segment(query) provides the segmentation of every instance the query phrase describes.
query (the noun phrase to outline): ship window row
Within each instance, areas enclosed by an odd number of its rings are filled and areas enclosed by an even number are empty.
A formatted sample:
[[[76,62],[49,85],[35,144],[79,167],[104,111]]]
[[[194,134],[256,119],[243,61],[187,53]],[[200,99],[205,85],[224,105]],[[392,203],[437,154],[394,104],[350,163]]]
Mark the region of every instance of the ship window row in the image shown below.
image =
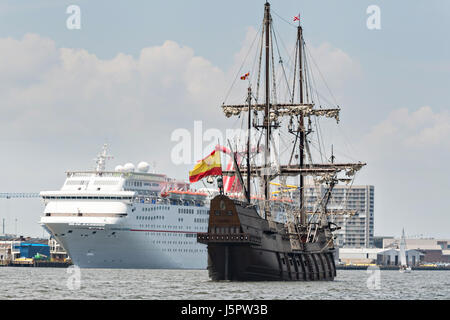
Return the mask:
[[[197,223],[206,223],[210,220],[207,218],[194,218],[194,222]]]
[[[154,183],[139,181],[126,181],[125,185],[128,186],[138,187],[149,186],[158,187],[161,185],[158,183]]]
[[[214,227],[210,229],[210,233],[213,234],[236,234],[241,233],[240,228],[241,227]]]
[[[143,182],[141,181],[128,181],[124,184],[127,186],[141,187],[143,186]]]
[[[178,209],[178,213],[189,214],[194,214],[194,209],[190,209],[180,208]]]
[[[150,236],[155,236],[174,237],[184,237],[184,234],[182,233],[171,233],[163,232],[165,233],[151,232],[145,232],[145,235]],[[154,225],[140,225],[140,227],[157,227]],[[168,226],[169,229],[177,229],[177,227],[173,226],[172,227]],[[182,227],[179,227],[179,229],[182,229]]]
[[[209,210],[203,209],[198,209],[197,212],[197,214],[200,214],[209,215]]]
[[[43,196],[43,199],[47,199],[54,200],[56,199],[61,200],[59,199],[66,200],[77,200],[81,199],[94,200],[131,200],[132,198],[133,197],[125,196],[120,197],[108,196]]]
[[[167,206],[158,206],[156,207],[149,207],[151,208],[144,207],[143,206],[142,211],[146,212],[157,211],[164,210],[168,210],[171,208]]]
[[[137,220],[149,220],[160,219],[164,220],[164,216],[136,216]]]
[[[163,253],[164,251],[173,252],[193,252],[191,253],[198,252],[204,252],[207,250],[197,249],[172,249],[168,248],[170,249],[162,249]]]
[[[153,243],[156,244],[171,244],[192,245],[192,244],[196,245],[197,243],[198,242],[186,241],[170,241],[154,240]]]
[[[183,231],[184,230],[191,230],[193,229],[189,226],[183,226],[169,225],[165,225],[145,224],[140,224],[139,227],[144,228],[161,228],[169,230],[169,229],[173,230],[177,230],[177,232],[181,230],[182,233]],[[177,235],[173,233],[169,233],[163,232],[165,233],[157,234],[156,235],[174,236]],[[206,227],[195,227],[194,230],[199,230],[199,228],[203,230],[204,229],[206,229]]]
[[[166,225],[144,224],[140,224],[139,227],[142,228],[161,228],[167,230],[171,229],[172,230],[177,230],[177,232],[192,232],[186,230],[206,230],[206,226],[204,227],[197,227],[193,228],[189,226],[184,226]],[[158,234],[160,233],[154,235],[171,236],[175,236],[178,234],[159,230],[164,233]]]

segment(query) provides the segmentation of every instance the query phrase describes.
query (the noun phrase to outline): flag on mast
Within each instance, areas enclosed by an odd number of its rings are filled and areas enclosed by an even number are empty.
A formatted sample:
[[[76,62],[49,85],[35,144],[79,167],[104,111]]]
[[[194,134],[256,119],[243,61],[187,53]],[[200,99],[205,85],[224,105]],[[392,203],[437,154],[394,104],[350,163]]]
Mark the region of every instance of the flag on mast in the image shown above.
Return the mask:
[[[295,22],[296,21],[300,21],[300,13],[298,16],[294,16],[293,21]]]
[[[191,183],[196,182],[208,176],[222,175],[221,160],[220,153],[218,150],[214,150],[212,153],[200,161],[195,166],[192,171],[189,172],[189,180]]]
[[[249,76],[249,72],[244,75],[239,78],[242,80],[246,80]]]

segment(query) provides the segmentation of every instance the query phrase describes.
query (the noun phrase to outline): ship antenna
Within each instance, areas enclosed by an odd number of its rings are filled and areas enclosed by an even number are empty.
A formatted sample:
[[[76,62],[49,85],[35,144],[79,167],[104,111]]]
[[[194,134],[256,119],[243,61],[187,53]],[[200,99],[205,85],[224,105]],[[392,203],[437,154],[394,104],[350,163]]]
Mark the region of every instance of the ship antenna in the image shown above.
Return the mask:
[[[113,156],[107,154],[107,144],[104,144],[103,146],[102,153],[98,154],[97,158],[94,159],[96,163],[96,172],[100,172],[105,171],[106,165],[106,160],[113,159]]]

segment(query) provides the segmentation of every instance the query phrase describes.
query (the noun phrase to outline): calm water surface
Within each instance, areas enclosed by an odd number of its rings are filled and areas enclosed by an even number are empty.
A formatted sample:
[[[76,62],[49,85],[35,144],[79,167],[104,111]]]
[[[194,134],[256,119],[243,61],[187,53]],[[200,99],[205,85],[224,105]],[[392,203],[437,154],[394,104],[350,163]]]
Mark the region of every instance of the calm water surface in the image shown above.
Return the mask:
[[[207,270],[163,270],[97,269],[79,269],[79,274],[72,269],[54,268],[28,268],[0,267],[0,299],[169,299],[182,300],[195,299],[199,300],[214,299],[281,299],[285,300],[316,299],[450,299],[450,271],[414,271],[409,274],[402,274],[397,271],[383,270],[379,272],[379,282],[373,282],[375,275],[363,270],[339,270],[335,281],[327,282],[217,282],[209,281]],[[379,284],[377,290],[375,284]]]

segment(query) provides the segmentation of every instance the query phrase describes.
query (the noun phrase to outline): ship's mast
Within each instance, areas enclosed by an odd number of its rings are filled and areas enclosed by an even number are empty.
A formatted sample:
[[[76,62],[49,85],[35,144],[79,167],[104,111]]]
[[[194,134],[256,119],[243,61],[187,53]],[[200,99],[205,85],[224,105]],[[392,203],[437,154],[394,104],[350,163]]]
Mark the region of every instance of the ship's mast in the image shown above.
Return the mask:
[[[270,72],[270,61],[269,57],[270,51],[270,45],[269,41],[270,37],[270,4],[266,1],[265,6],[264,24],[265,26],[265,112],[264,123],[266,126],[265,153],[265,161],[264,166],[266,170],[266,173],[264,177],[265,203],[265,214],[266,220],[268,215],[269,207],[270,193],[269,186],[269,168],[268,168],[270,161],[270,136],[271,132],[270,128],[271,124],[270,117],[270,84],[269,80]]]
[[[270,206],[270,181],[279,177],[299,176],[299,209],[295,214],[295,220],[300,226],[300,232],[304,233],[308,225],[306,208],[305,204],[304,175],[319,177],[322,183],[328,183],[331,191],[336,181],[337,173],[344,173],[348,177],[353,176],[366,163],[334,163],[334,155],[331,163],[305,164],[305,151],[308,152],[308,143],[306,136],[312,131],[305,129],[305,118],[318,117],[334,118],[338,123],[340,108],[324,108],[314,109],[314,103],[308,101],[308,93],[304,49],[303,32],[300,22],[297,29],[297,39],[295,65],[299,64],[298,71],[299,77],[296,81],[297,67],[294,67],[294,83],[290,103],[271,102],[270,89],[270,72],[274,70],[274,65],[270,71],[271,47],[271,31],[273,27],[270,11],[270,5],[267,1],[264,6],[264,13],[262,41],[260,49],[259,66],[261,71],[263,50],[265,55],[265,100],[258,104],[258,97],[255,104],[251,105],[251,88],[249,88],[246,104],[227,105],[223,104],[222,107],[226,117],[239,116],[244,112],[249,112],[248,124],[247,159],[247,184],[246,197],[250,200],[250,176],[259,177],[264,195],[264,218],[271,221]],[[298,125],[296,130],[290,122],[288,130],[296,136],[291,155],[291,158],[297,148],[296,142],[299,140],[298,164],[294,164],[290,162],[286,165],[279,165],[276,170],[271,171],[270,164],[271,129],[278,125],[278,119],[285,117],[296,118]],[[256,120],[261,112],[264,116],[262,125],[254,124],[255,129],[261,128],[262,133],[265,137],[264,164],[250,166],[250,129],[251,123],[250,114],[253,110]],[[236,164],[236,170],[223,171],[223,175],[232,176],[237,174],[243,186],[245,186],[241,176],[240,171]],[[294,102],[296,90],[299,90],[299,102]],[[299,89],[294,90],[297,80],[299,84]],[[258,89],[260,78],[258,73]],[[322,214],[326,215],[326,209]]]
[[[249,85],[248,92],[248,120],[248,124],[247,151],[247,186],[246,195],[247,201],[250,205],[251,199],[251,191],[250,193],[251,185],[251,172],[250,161],[250,157],[251,127],[251,95],[252,93],[251,88]]]
[[[299,23],[297,35],[298,50],[299,64],[299,96],[300,100],[299,103],[304,104],[303,82],[303,72],[302,49],[302,28]],[[302,169],[304,165],[304,150],[305,140],[304,119],[303,112],[299,116],[298,132],[299,136],[299,165]],[[300,216],[300,225],[306,226],[306,218],[304,202],[304,177],[301,173],[299,176],[299,194]]]

